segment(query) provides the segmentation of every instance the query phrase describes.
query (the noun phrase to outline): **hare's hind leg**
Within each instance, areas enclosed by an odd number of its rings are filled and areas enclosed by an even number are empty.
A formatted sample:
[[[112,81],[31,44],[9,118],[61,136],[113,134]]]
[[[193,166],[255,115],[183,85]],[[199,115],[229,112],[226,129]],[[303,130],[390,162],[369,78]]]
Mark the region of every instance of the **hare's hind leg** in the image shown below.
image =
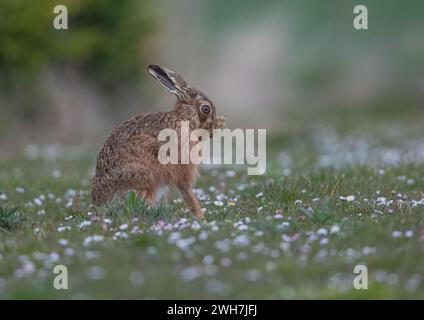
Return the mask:
[[[142,190],[138,191],[138,196],[143,199],[149,204],[153,204],[155,202],[152,199],[149,189],[140,189]]]
[[[155,188],[156,184],[155,178],[151,170],[147,170],[142,164],[138,163],[129,163],[115,172],[114,177],[115,193],[125,194],[131,190],[135,191],[138,195],[140,197],[146,200],[149,204],[153,204],[155,201]]]
[[[151,205],[155,204],[156,202],[156,187],[152,186],[148,189],[145,189],[145,196],[144,194],[143,199],[145,199],[145,201]]]

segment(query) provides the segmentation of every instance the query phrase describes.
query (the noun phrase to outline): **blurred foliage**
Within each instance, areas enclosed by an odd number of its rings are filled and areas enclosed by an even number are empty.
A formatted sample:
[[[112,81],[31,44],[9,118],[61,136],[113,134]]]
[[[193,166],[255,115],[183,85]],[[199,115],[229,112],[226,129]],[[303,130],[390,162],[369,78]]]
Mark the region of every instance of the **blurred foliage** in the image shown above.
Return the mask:
[[[44,68],[49,66],[68,65],[81,69],[89,76],[101,83],[108,85],[119,84],[124,81],[131,80],[138,77],[140,64],[143,60],[143,44],[155,27],[155,18],[152,1],[124,0],[120,1],[108,0],[39,0],[35,1],[21,0],[1,0],[0,5],[0,83],[6,91],[17,82],[31,81]],[[53,20],[58,15],[53,13],[54,6],[61,4],[68,8],[68,30],[55,30],[53,26]]]
[[[381,1],[377,0],[347,0],[343,1],[331,0],[312,1],[308,0],[272,0],[260,2],[255,0],[205,0],[201,19],[211,34],[218,36],[233,28],[243,29],[256,22],[272,18],[279,21],[279,28],[289,35],[287,52],[287,56],[293,57],[285,67],[285,73],[289,73],[292,81],[296,81],[298,85],[309,90],[335,83],[349,71],[345,68],[350,60],[356,64],[370,57],[380,57],[390,65],[390,71],[398,77],[395,81],[401,82],[408,86],[407,79],[421,78],[424,65],[424,42],[419,40],[424,36],[424,0],[408,0],[401,2],[394,0]],[[369,29],[365,32],[359,32],[352,27],[353,17],[353,8],[359,4],[366,5],[368,9]]]
[[[232,44],[238,42],[266,46],[268,42],[258,42],[257,37],[267,35],[262,30],[276,32],[269,35],[280,54],[272,63],[284,89],[290,90],[292,97],[271,108],[280,108],[282,116],[287,117],[291,107],[301,120],[316,114],[341,124],[348,114],[365,113],[380,117],[396,117],[404,113],[411,118],[422,112],[423,90],[424,46],[422,39],[424,30],[424,0],[408,0],[401,2],[394,0],[347,0],[343,1],[331,0],[314,1],[308,0],[270,0],[261,2],[256,0],[121,0],[0,0],[0,135],[10,132],[12,137],[24,130],[41,133],[46,126],[43,120],[54,125],[61,111],[52,112],[55,101],[62,101],[60,96],[52,103],[51,92],[44,89],[41,75],[46,75],[63,76],[62,87],[68,83],[67,75],[81,81],[80,88],[88,87],[92,96],[82,101],[75,90],[75,101],[87,113],[81,112],[80,119],[94,110],[97,102],[104,113],[102,117],[116,120],[116,105],[120,105],[120,117],[131,108],[137,108],[142,96],[134,85],[139,76],[144,77],[144,66],[156,58],[154,49],[161,49],[161,58],[175,64],[182,63],[187,68],[198,68],[202,61],[195,55],[204,49],[211,61],[224,62],[234,58]],[[369,11],[369,29],[365,32],[354,30],[352,25],[354,5],[365,4]],[[68,7],[69,30],[54,30],[53,25],[54,15],[53,10],[56,5],[64,5]],[[263,53],[269,48],[264,47],[245,53],[250,56]],[[152,35],[157,35],[160,28],[160,40],[153,39]],[[197,62],[191,64],[183,61],[191,59]],[[34,124],[41,124],[39,128],[34,129]],[[211,64],[209,68],[220,70]]]
[[[19,207],[17,206],[11,207],[3,206],[4,205],[0,206],[0,230],[5,230],[9,231],[16,228],[17,227],[25,220],[25,217],[19,213],[17,211]]]
[[[221,30],[235,24],[247,24],[256,19],[263,19],[264,14],[280,15],[283,23],[289,22],[295,25],[297,31],[313,37],[320,31],[335,33],[341,33],[347,30],[353,32],[352,26],[353,8],[358,4],[367,5],[370,21],[370,28],[367,32],[372,33],[376,30],[380,31],[379,37],[383,35],[390,36],[387,32],[401,32],[422,23],[422,13],[424,9],[424,2],[420,0],[407,0],[400,3],[396,0],[387,0],[383,2],[379,0],[347,0],[343,1],[331,0],[312,1],[308,0],[271,0],[260,2],[253,0],[204,0],[203,20],[214,30]]]

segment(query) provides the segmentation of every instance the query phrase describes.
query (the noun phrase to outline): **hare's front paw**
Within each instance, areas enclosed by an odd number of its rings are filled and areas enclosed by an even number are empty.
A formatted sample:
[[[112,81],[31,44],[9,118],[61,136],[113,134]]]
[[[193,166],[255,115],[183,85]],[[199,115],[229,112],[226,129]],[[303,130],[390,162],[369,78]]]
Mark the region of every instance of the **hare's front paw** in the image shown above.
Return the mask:
[[[216,127],[219,129],[223,128],[225,125],[226,120],[225,116],[217,116],[216,119]]]

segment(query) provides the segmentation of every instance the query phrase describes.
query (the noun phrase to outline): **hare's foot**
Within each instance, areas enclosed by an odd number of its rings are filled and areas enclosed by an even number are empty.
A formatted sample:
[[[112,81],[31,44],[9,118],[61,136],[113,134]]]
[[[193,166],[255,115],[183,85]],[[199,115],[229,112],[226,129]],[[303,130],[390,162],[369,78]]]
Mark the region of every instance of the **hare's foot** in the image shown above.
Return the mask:
[[[200,220],[204,219],[204,216],[202,211],[198,200],[190,187],[179,187],[181,193],[185,202],[189,209],[193,212],[195,217]]]
[[[150,205],[152,205],[156,203],[154,195],[154,192],[151,190],[153,189],[142,189],[138,191],[138,196],[144,200],[144,201]]]

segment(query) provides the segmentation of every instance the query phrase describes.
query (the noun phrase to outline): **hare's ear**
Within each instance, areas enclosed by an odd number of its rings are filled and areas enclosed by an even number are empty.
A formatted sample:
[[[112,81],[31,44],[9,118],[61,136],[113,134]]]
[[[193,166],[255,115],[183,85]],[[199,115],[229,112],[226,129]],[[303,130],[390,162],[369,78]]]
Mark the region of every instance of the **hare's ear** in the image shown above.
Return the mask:
[[[149,73],[155,78],[166,88],[173,93],[179,97],[183,96],[184,92],[187,87],[187,84],[181,76],[170,70],[156,65],[149,65],[148,68]]]

